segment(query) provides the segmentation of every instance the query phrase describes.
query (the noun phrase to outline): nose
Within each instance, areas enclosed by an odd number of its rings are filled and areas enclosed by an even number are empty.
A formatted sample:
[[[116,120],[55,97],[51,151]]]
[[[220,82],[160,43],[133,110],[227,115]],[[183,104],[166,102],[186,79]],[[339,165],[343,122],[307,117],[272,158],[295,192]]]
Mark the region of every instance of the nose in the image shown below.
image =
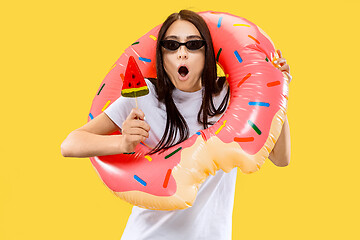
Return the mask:
[[[185,46],[180,46],[179,50],[178,48],[178,54],[177,52],[178,56],[178,59],[187,59],[188,57],[188,52]]]

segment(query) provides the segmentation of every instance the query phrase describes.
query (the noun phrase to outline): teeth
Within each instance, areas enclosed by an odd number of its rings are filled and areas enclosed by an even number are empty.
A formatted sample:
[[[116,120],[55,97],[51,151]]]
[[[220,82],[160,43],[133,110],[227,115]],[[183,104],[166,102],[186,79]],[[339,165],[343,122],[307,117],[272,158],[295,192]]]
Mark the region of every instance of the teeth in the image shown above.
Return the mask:
[[[186,67],[182,66],[183,67],[180,67],[178,71],[181,76],[184,77],[188,74],[189,71],[188,70]]]

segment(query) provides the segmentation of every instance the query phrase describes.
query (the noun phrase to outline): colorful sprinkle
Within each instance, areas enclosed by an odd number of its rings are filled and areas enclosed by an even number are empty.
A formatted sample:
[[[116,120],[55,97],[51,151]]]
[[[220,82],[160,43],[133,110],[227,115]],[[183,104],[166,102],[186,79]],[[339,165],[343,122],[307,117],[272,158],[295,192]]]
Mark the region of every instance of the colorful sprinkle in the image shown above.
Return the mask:
[[[217,76],[220,77],[226,77],[226,75],[222,67],[218,61],[216,64],[217,72]]]
[[[241,26],[250,27],[250,25],[244,24],[235,24],[232,26]]]
[[[107,108],[111,101],[109,99],[109,102],[108,100],[102,109],[102,111],[103,111]]]
[[[131,45],[135,45],[140,43],[139,42],[135,42]]]
[[[140,141],[142,142],[139,143],[151,149],[151,147],[144,142]]]
[[[267,87],[271,87],[275,86],[280,85],[280,81],[273,81],[275,82],[271,82],[267,83]]]
[[[201,133],[200,132],[196,132],[196,135],[201,135]]]
[[[144,186],[148,185],[147,184],[147,183],[136,175],[134,175],[134,179],[138,181],[138,182]]]
[[[148,36],[155,41],[158,39],[154,36],[152,35]]]
[[[250,142],[254,141],[254,138],[252,137],[246,137],[242,138],[238,137],[236,137],[235,136],[234,141],[239,142]]]
[[[89,116],[91,120],[94,119],[93,115],[90,113],[89,112]]]
[[[124,82],[124,74],[122,73],[121,72],[120,76],[123,82]]]
[[[237,59],[241,64],[243,61],[239,54],[237,50],[234,52],[234,53]]]
[[[135,154],[135,152],[132,152],[128,153],[122,153],[125,154],[130,155]]]
[[[166,156],[165,155],[165,159],[166,159],[170,157],[182,149],[182,147],[180,147],[174,151]]]
[[[260,44],[260,43],[257,39],[250,35],[247,36],[252,39],[257,43]]]
[[[220,28],[223,17],[220,17],[218,21],[217,27]]]
[[[97,94],[98,95],[99,95],[105,85],[105,83],[104,83]]]
[[[217,54],[216,59],[217,63],[219,60],[220,54],[222,50],[222,48],[220,48]]]
[[[258,135],[261,135],[261,131],[259,129],[252,121],[248,120],[248,124],[253,128]]]
[[[145,158],[149,161],[150,161],[151,163],[152,159],[150,156],[146,155]]]
[[[238,83],[237,87],[238,87],[244,83],[251,75],[251,73],[249,73]]]
[[[150,59],[139,57],[139,60],[142,61],[147,62],[151,62],[151,59]]]
[[[269,60],[266,56],[265,60],[268,62],[269,62]]]
[[[288,96],[283,94],[283,95],[288,101]]]
[[[221,131],[224,126],[225,128],[225,125],[227,121],[226,119],[223,123],[215,133],[216,134],[217,134]]]
[[[207,140],[205,133],[201,131],[201,135],[204,141],[206,142]]]
[[[252,106],[263,106],[268,107],[271,105],[269,103],[263,102],[249,102],[248,104]]]
[[[169,180],[172,170],[170,169],[168,169],[167,173],[164,180],[163,186],[165,189],[168,185]]]

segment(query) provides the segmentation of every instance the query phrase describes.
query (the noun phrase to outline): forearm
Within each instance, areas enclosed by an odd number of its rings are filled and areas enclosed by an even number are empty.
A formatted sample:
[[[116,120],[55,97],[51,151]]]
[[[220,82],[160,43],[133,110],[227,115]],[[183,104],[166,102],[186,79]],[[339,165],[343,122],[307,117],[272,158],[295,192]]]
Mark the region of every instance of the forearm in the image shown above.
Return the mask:
[[[286,116],[285,115],[285,120],[279,137],[272,151],[269,156],[269,159],[277,166],[282,167],[287,166],[290,162],[291,147],[290,134],[289,124]]]
[[[86,157],[90,157],[108,155],[119,154],[124,152],[121,146],[122,139],[123,135],[100,135],[81,130],[76,130],[71,132],[61,145],[61,152],[64,157],[79,157],[77,158]]]

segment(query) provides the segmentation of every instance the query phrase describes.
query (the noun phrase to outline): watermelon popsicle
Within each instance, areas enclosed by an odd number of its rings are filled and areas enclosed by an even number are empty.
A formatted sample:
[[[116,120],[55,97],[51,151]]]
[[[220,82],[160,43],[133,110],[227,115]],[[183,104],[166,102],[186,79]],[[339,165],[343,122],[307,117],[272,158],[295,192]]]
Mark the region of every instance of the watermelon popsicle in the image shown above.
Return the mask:
[[[125,73],[121,94],[124,97],[131,97],[135,98],[136,103],[136,107],[138,107],[136,97],[138,97],[146,95],[150,92],[147,85],[138,65],[137,64],[134,57],[130,56],[127,67]]]

